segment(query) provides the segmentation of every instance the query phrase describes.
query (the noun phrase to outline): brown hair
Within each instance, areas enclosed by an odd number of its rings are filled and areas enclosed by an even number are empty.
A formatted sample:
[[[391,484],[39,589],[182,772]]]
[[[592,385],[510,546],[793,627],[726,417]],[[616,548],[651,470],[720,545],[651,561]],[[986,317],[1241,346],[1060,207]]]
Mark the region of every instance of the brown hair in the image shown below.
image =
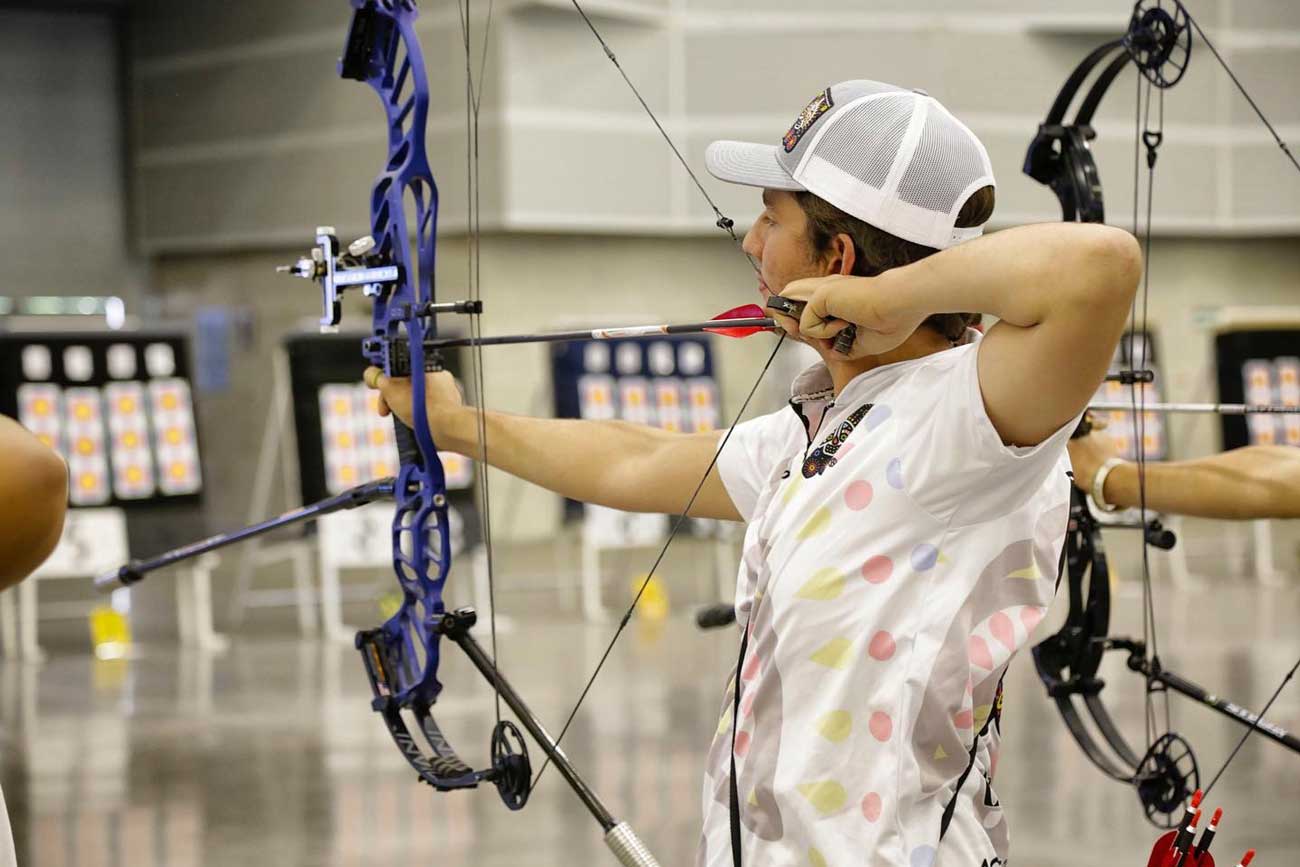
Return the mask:
[[[844,212],[810,192],[798,191],[793,193],[807,219],[809,241],[817,255],[827,252],[833,239],[841,233],[851,237],[855,250],[855,261],[852,274],[859,276],[875,276],[887,270],[913,263],[935,253],[937,249],[900,239]],[[995,203],[994,188],[987,185],[971,195],[960,210],[955,223],[959,229],[983,225],[991,216]],[[942,313],[929,316],[923,323],[950,341],[959,342],[967,327],[980,323],[980,313]]]

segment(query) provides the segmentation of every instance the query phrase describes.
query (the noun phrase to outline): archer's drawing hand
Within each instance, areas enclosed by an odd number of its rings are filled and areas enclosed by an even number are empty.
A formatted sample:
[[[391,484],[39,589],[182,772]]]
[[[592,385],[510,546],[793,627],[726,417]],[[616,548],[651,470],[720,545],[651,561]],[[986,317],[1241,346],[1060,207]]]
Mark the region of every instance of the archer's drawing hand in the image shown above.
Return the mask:
[[[881,354],[898,347],[920,326],[928,314],[908,307],[898,293],[885,290],[878,278],[837,275],[793,280],[780,292],[784,297],[806,302],[797,333],[830,351],[835,337],[850,324],[857,325],[857,336],[847,357],[852,358]]]
[[[409,377],[388,378],[378,367],[368,367],[364,374],[365,384],[371,389],[379,391],[379,412],[382,417],[393,413],[409,427],[413,425],[412,416],[412,387]],[[453,376],[445,371],[425,373],[425,408],[431,432],[437,437],[441,422],[464,406],[463,396]]]

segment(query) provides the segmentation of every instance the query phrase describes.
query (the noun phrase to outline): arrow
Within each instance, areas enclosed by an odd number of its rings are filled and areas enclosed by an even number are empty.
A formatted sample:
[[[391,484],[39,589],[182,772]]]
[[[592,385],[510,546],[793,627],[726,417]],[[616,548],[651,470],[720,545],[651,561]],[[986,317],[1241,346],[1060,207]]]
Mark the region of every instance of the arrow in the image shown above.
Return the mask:
[[[576,341],[581,340],[609,340],[661,335],[696,333],[712,333],[735,338],[747,337],[760,332],[772,331],[778,327],[772,318],[764,316],[761,308],[753,303],[729,310],[708,321],[680,324],[638,325],[544,333],[532,333],[471,338],[451,338],[428,341],[425,346],[430,349]]]
[[[1205,403],[1151,403],[1100,402],[1091,404],[1089,410],[1131,412],[1135,409],[1142,412],[1209,413],[1228,415],[1272,414],[1300,414],[1300,407],[1292,406]]]

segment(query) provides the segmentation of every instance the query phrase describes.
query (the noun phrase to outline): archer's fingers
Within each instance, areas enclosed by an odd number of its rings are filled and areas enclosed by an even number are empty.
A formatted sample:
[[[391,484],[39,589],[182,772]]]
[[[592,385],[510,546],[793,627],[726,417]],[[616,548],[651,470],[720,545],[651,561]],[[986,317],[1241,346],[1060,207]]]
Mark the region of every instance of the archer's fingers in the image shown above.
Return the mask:
[[[810,303],[805,309],[799,323],[799,331],[805,336],[822,340],[832,340],[842,331],[850,325],[847,321],[819,314]]]
[[[817,290],[824,282],[824,278],[801,278],[788,282],[782,289],[779,294],[788,299],[800,302],[808,302],[814,295]]]
[[[390,379],[377,367],[371,366],[366,369],[363,375],[363,381],[369,389],[379,391],[377,406],[378,413],[382,418],[391,415],[391,409],[386,398],[385,390],[390,386]]]

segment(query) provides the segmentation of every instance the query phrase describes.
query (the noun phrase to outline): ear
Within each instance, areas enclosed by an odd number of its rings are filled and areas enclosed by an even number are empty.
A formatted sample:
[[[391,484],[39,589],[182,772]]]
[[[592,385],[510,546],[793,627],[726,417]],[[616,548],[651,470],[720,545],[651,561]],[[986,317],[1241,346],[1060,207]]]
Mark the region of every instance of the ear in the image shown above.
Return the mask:
[[[830,241],[830,257],[828,274],[852,275],[856,260],[856,249],[850,236],[845,233],[839,233]]]

